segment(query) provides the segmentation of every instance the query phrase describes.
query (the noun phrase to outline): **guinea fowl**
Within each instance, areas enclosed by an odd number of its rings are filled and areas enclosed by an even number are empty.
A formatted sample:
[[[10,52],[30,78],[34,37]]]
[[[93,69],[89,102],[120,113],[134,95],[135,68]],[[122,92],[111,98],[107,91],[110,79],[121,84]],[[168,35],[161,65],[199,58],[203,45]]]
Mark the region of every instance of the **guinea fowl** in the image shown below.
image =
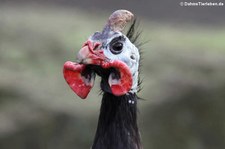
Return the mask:
[[[139,33],[135,34],[135,20],[132,13],[126,10],[116,10],[109,18],[102,32],[96,32],[92,35],[89,38],[85,43],[77,55],[77,62],[66,61],[63,71],[65,80],[73,91],[81,98],[85,99],[93,86],[96,74],[101,77],[101,90],[103,91],[103,95],[98,124],[93,144],[91,149],[143,149],[140,140],[140,136],[137,124],[137,102],[138,98],[137,93],[139,90],[139,70],[140,52],[135,44],[139,35]],[[122,32],[128,22],[132,22],[132,23],[126,35]]]

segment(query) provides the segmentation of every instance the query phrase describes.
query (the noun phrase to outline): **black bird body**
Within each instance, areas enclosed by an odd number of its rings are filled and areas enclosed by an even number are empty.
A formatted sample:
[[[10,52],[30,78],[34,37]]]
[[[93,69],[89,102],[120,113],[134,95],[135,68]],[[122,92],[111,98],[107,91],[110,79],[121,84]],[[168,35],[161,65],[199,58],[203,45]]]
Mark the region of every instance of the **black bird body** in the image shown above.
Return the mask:
[[[136,94],[129,93],[128,95],[119,96],[115,96],[109,93],[103,93],[103,95],[98,125],[92,149],[141,149],[140,138],[140,137],[137,124],[137,98]]]

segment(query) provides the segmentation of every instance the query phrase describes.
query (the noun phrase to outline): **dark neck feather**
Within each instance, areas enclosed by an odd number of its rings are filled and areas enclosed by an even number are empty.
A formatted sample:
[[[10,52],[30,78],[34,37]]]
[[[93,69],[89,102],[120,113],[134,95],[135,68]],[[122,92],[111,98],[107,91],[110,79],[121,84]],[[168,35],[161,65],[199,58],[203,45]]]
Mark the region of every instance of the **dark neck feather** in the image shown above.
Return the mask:
[[[137,98],[136,94],[131,94],[118,97],[113,95],[109,93],[104,93],[103,96],[98,125],[92,149],[141,149],[140,138],[138,129],[137,124]]]

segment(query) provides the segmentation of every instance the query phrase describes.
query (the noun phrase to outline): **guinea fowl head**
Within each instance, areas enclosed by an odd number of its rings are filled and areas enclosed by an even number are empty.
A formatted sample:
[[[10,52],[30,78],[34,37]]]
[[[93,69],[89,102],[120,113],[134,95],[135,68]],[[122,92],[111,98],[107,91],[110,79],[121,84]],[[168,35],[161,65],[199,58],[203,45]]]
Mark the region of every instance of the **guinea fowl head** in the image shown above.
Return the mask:
[[[133,93],[137,92],[138,88],[138,73],[140,54],[139,56],[139,51],[136,46],[132,43],[128,37],[122,32],[128,22],[134,21],[132,13],[126,10],[117,10],[110,16],[104,28],[101,32],[96,32],[88,38],[88,39],[83,45],[83,46],[77,55],[77,62],[67,61],[64,65],[63,71],[65,80],[66,80],[70,87],[76,94],[82,98],[86,98],[94,84],[95,74],[99,75],[102,79],[101,84],[101,89],[105,92],[110,93],[116,96],[121,96],[129,93]],[[132,32],[132,29],[129,31]]]

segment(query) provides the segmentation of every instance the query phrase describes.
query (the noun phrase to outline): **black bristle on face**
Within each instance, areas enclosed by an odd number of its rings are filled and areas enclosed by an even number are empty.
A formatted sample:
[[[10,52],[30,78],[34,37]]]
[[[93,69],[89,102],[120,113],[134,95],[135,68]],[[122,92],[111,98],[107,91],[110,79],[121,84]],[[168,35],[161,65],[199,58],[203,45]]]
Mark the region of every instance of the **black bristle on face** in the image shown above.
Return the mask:
[[[141,44],[138,40],[141,34],[141,31],[138,30],[139,22],[138,24],[136,19],[135,18],[128,30],[126,34],[127,38],[129,38],[130,41],[139,49],[142,44],[142,42]]]
[[[139,70],[138,83],[138,92],[142,89],[141,85],[142,83],[142,79],[140,77],[141,68],[142,64],[142,54],[143,52],[141,48],[146,42],[140,42],[139,39],[141,35],[142,31],[141,32],[138,28],[139,24],[137,21],[137,19],[134,19],[129,28],[126,34],[127,38],[138,48],[140,56],[139,67],[138,72]]]
[[[109,93],[104,93],[103,96],[98,125],[92,149],[141,149],[141,146],[139,133],[137,123],[137,98],[136,94],[132,94],[120,96],[115,96]]]

